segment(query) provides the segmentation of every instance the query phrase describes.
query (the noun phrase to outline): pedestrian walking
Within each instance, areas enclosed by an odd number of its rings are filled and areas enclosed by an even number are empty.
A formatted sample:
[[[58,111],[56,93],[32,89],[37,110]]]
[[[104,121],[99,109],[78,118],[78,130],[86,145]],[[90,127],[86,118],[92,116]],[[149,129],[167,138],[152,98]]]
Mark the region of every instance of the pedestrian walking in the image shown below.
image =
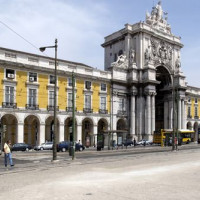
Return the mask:
[[[134,139],[133,143],[135,148],[136,145],[136,141],[134,137]]]
[[[12,168],[14,165],[12,160],[11,147],[11,142],[9,139],[4,145],[4,163],[6,168],[7,166],[7,160],[9,160],[9,163]]]

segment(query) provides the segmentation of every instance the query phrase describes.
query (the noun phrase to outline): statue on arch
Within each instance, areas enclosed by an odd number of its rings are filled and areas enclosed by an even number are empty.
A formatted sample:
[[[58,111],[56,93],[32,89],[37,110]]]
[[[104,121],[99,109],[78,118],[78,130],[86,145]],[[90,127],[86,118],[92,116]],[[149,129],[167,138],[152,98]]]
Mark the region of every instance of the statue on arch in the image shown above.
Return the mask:
[[[144,54],[145,58],[145,61],[148,62],[151,60],[151,55],[150,46],[149,44],[148,49],[147,47]]]
[[[130,63],[135,63],[135,51],[136,50],[132,49],[130,51]]]
[[[160,0],[156,6],[156,17],[158,21],[161,21],[163,18],[163,12],[161,4],[161,2]]]
[[[181,72],[181,65],[180,56],[178,56],[177,60],[176,58],[175,66],[175,70],[177,74]]]
[[[115,66],[125,68],[129,67],[128,66],[128,61],[125,51],[124,53],[118,56],[117,61],[112,63],[111,66]]]

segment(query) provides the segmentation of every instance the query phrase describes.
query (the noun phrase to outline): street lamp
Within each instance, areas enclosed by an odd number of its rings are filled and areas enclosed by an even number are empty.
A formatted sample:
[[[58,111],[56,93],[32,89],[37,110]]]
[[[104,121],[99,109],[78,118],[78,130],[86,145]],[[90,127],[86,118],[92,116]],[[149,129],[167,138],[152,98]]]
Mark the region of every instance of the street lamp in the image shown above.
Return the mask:
[[[40,49],[41,52],[43,52],[47,49],[45,48],[55,48],[55,70],[54,74],[55,78],[54,76],[55,81],[54,86],[54,129],[53,146],[53,161],[56,160],[57,160],[57,150],[56,143],[57,127],[57,109],[56,111],[57,107],[57,47],[58,47],[57,43],[57,39],[55,39],[55,44],[54,46],[50,46],[42,47]]]

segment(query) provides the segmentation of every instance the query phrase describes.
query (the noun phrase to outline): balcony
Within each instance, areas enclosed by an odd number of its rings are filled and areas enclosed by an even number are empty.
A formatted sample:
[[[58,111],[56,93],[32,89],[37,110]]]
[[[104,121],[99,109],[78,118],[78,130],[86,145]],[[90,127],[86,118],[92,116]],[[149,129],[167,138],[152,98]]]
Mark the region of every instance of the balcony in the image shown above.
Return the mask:
[[[83,111],[85,113],[93,113],[93,109],[89,108],[84,108]]]
[[[191,115],[187,115],[187,118],[191,119],[193,117]]]
[[[126,117],[127,116],[127,112],[124,110],[118,110],[117,113],[117,117]]]
[[[199,116],[194,116],[194,119],[199,119]]]
[[[50,111],[54,111],[54,106],[50,105],[51,106],[47,106],[47,110]],[[59,111],[59,106],[56,106],[56,110]]]
[[[102,114],[108,114],[108,110],[103,109],[99,109],[99,113]]]
[[[11,108],[16,109],[17,108],[17,104],[16,103],[6,102],[2,102],[2,108]]]
[[[39,105],[27,104],[26,105],[26,109],[29,110],[39,110]]]
[[[73,107],[66,107],[66,112],[73,112]],[[77,109],[75,106],[75,111],[76,113]]]

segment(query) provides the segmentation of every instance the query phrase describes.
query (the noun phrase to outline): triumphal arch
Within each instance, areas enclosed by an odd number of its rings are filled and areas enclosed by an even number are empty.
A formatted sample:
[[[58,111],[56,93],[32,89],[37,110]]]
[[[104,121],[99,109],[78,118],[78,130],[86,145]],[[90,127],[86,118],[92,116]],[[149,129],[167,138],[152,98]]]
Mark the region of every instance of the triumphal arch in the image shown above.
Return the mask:
[[[173,128],[173,124],[180,128],[186,128],[186,116],[185,112],[186,108],[185,95],[186,88],[185,77],[181,69],[181,55],[180,51],[183,46],[181,42],[181,38],[174,35],[171,30],[171,27],[168,23],[168,14],[162,9],[161,0],[157,5],[153,7],[151,13],[147,12],[145,21],[134,24],[125,24],[124,28],[105,37],[105,41],[102,45],[105,50],[105,70],[112,71],[112,91],[113,97],[111,100],[113,110],[111,120],[112,129],[121,129],[119,126],[124,123],[124,125],[131,135],[139,139],[144,138],[151,139],[154,131],[158,131],[163,128]]]

